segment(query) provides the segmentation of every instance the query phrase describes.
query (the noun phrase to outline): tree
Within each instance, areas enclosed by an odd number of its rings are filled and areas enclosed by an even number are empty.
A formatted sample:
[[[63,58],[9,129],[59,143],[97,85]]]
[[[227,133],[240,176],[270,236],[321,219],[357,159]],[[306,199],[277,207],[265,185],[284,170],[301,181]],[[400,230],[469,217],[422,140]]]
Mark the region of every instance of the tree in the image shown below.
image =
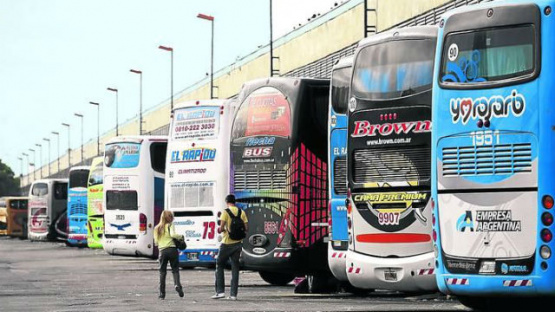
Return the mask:
[[[19,178],[14,178],[14,173],[10,167],[3,163],[0,158],[0,197],[2,196],[19,195],[20,193],[19,182]]]

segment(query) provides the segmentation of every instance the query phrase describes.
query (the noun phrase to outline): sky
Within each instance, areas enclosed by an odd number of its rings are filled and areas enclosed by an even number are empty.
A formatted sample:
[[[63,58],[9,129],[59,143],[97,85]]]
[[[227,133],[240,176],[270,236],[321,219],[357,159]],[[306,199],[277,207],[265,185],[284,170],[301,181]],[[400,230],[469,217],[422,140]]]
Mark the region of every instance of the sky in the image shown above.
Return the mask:
[[[139,97],[139,76],[128,71],[134,69],[143,71],[143,105],[146,110],[169,98],[169,77],[170,59],[168,53],[158,49],[159,44],[174,48],[174,92],[179,91],[202,79],[210,70],[210,22],[196,18],[198,13],[215,16],[215,71],[254,51],[269,42],[269,0],[0,0],[0,159],[9,165],[17,176],[21,171],[19,157],[30,148],[36,149],[37,164],[46,164],[48,160],[48,144],[43,138],[51,139],[51,161],[57,157],[55,130],[60,133],[60,151],[67,150],[67,130],[60,123],[71,124],[71,149],[80,146],[81,121],[74,113],[84,114],[84,142],[96,138],[97,108],[88,102],[100,102],[100,132],[103,133],[115,127],[115,95],[105,89],[110,87],[119,89],[119,124],[138,115]],[[273,0],[274,22],[274,40],[289,32],[300,23],[305,25],[312,14],[328,12],[335,3],[348,2],[339,0]],[[43,158],[41,163],[39,149],[35,144],[43,144]]]

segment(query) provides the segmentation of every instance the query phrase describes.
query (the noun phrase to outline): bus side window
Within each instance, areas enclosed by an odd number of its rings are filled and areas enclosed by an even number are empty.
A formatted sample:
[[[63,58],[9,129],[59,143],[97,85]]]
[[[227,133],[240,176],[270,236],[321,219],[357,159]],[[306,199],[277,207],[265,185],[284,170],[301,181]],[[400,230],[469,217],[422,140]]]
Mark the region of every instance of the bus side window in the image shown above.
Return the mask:
[[[151,144],[150,149],[151,163],[152,169],[156,171],[161,173],[165,173],[166,157],[167,146],[167,142],[157,142]]]
[[[67,198],[67,187],[68,187],[67,183],[55,183],[54,186],[54,195],[55,199],[60,200],[68,199]]]

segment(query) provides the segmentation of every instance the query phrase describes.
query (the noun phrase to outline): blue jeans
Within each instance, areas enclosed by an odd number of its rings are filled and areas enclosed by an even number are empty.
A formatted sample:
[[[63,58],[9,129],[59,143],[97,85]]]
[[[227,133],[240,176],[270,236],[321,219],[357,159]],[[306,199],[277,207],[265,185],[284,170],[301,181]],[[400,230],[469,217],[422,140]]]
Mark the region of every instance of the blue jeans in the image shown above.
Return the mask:
[[[225,293],[225,283],[224,268],[228,260],[231,259],[232,276],[231,283],[231,287],[230,296],[235,297],[237,296],[239,280],[239,261],[240,255],[242,248],[242,243],[230,244],[232,245],[221,244],[218,255],[216,266],[216,284],[215,282],[216,293]]]

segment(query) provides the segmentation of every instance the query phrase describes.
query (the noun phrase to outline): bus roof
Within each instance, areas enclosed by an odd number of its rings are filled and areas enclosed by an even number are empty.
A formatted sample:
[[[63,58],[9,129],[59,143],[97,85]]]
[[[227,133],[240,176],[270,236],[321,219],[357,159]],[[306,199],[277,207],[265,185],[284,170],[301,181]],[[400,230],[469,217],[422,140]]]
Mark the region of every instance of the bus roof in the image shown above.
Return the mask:
[[[27,200],[28,198],[29,197],[21,196],[6,196],[4,197],[0,197],[0,200]]]
[[[174,105],[174,110],[183,108],[187,107],[202,106],[221,106],[226,105],[228,101],[224,99],[207,99],[205,100],[191,100],[187,101],[179,102]]]
[[[68,178],[56,178],[54,179],[42,179],[36,180],[32,182],[33,185],[37,183],[44,183],[49,184],[55,182],[59,182],[66,183],[68,182]]]
[[[141,136],[135,135],[137,136],[121,136],[115,137],[110,139],[106,144],[115,143],[123,143],[127,142],[134,143],[141,143],[145,140],[152,141],[167,141],[169,137],[165,136],[149,136],[147,135]]]
[[[344,68],[348,67],[352,67],[353,63],[354,57],[353,55],[345,57],[344,57],[338,60],[336,64],[335,64],[333,68],[336,69]]]
[[[394,29],[377,34],[361,40],[357,46],[357,50],[363,47],[389,41],[404,39],[428,38],[432,39],[437,37],[437,33],[438,29],[437,26],[416,26],[414,27],[410,27],[404,28]]]
[[[81,170],[90,170],[90,166],[73,166],[75,167],[71,167],[69,171],[72,172],[70,171]]]

